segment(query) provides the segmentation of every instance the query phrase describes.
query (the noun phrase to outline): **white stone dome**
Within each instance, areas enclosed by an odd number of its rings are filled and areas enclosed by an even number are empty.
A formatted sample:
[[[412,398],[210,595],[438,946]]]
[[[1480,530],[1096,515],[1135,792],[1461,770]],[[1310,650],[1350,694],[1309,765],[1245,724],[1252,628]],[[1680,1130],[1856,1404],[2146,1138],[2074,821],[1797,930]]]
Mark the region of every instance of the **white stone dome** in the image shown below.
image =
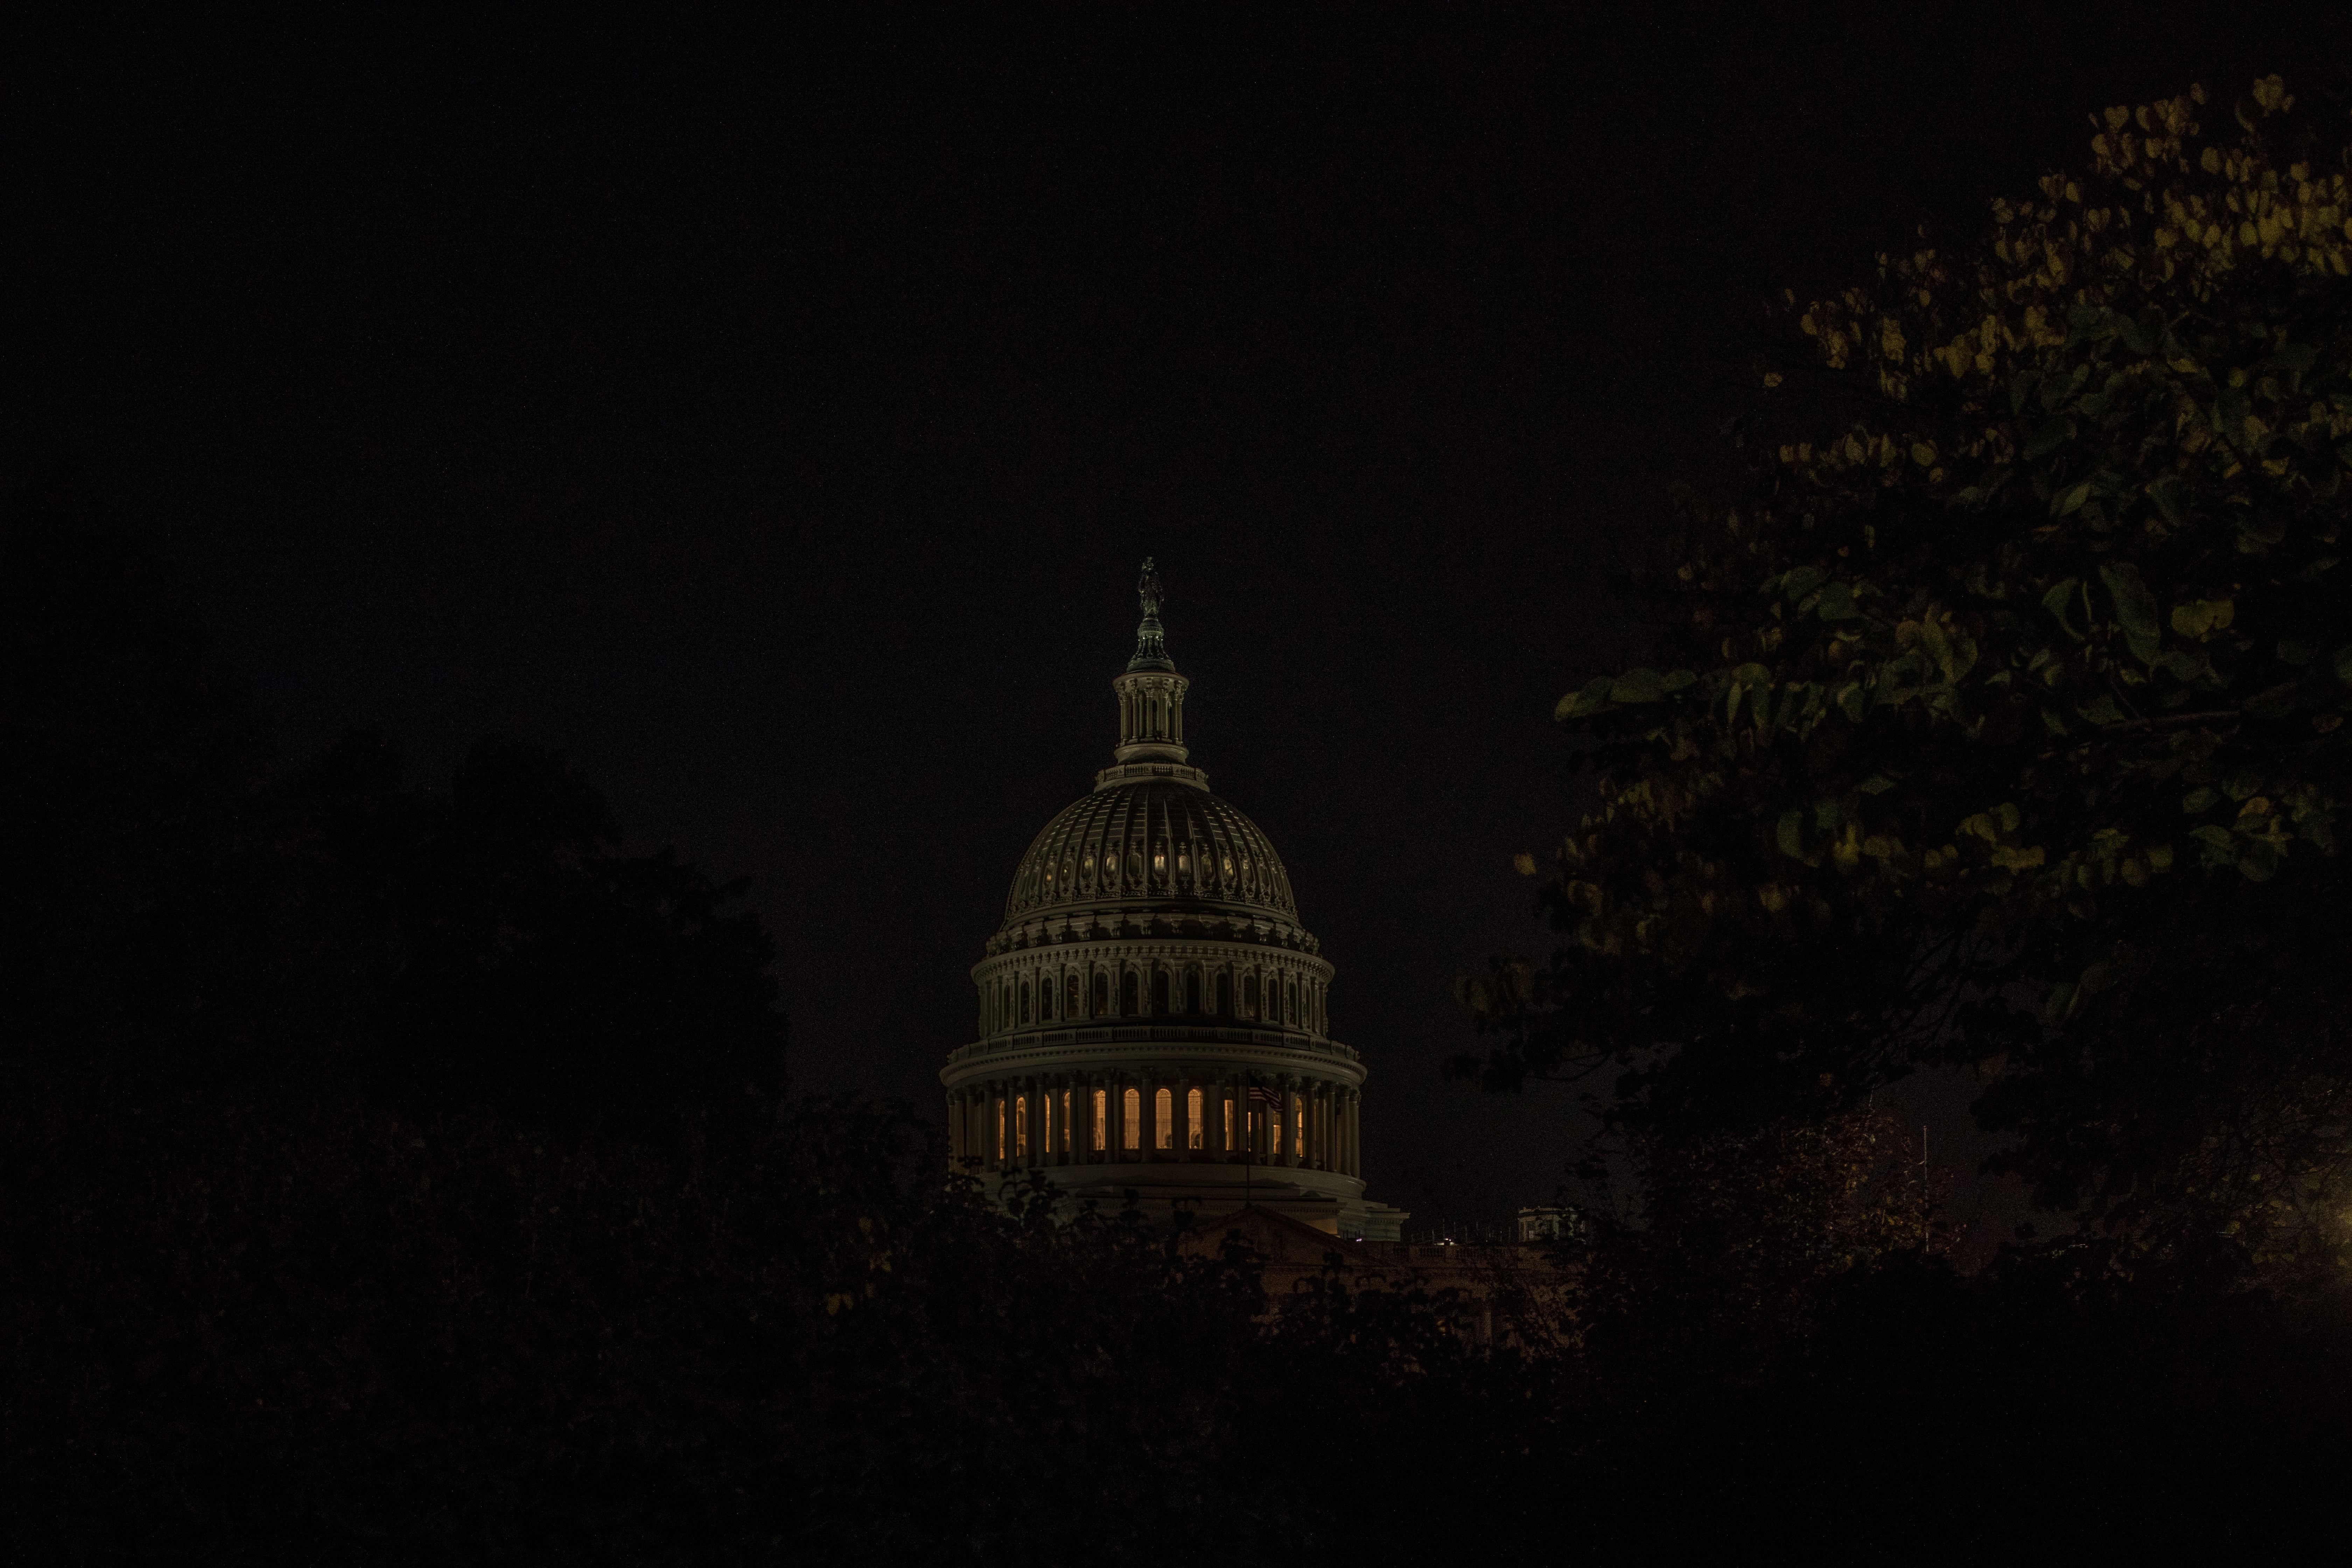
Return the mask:
[[[1041,831],[1022,859],[1005,904],[1007,925],[1048,910],[1145,905],[1173,919],[1275,918],[1295,923],[1297,908],[1283,864],[1264,833],[1236,808],[1190,782],[1158,778],[1107,784],[1063,810]]]
[[[1041,1178],[1063,1198],[1113,1207],[1134,1202],[1150,1216],[1213,1218],[1248,1205],[1273,1209],[1336,1235],[1393,1239],[1404,1214],[1363,1197],[1359,1100],[1367,1073],[1356,1051],[1330,1037],[1328,1000],[1334,970],[1300,921],[1289,878],[1267,837],[1240,810],[1213,795],[1182,743],[1186,681],[1167,656],[1158,618],[1160,581],[1146,562],[1138,651],[1112,685],[1119,708],[1119,743],[1092,792],[1058,813],[1034,839],[1014,873],[1001,926],[971,972],[976,991],[975,1038],[951,1050],[940,1076],[948,1096],[950,1159],[995,1194]]]

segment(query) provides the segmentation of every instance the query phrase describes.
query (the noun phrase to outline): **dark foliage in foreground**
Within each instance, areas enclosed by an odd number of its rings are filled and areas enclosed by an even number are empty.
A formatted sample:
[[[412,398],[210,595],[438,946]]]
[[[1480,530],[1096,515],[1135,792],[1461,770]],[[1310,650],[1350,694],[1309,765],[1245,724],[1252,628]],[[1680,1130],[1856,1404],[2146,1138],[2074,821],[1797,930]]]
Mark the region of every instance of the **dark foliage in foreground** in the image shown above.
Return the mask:
[[[1918,1209],[1872,1193],[1854,1144],[1790,1133],[1653,1170],[1648,1227],[1597,1227],[1569,1261],[1586,1279],[1580,1351],[1485,1352],[1454,1331],[1442,1301],[1349,1291],[1337,1278],[1269,1305],[1245,1257],[1195,1258],[1126,1218],[994,1215],[947,1172],[929,1118],[785,1096],[766,936],[719,886],[665,855],[626,855],[603,802],[550,756],[502,742],[477,750],[446,795],[407,788],[381,742],[356,736],[305,767],[272,772],[256,723],[163,572],[128,532],[56,486],[19,506],[0,554],[5,947],[0,982],[0,1543],[19,1562],[1432,1562],[1494,1549],[1791,1541],[2017,1539],[2035,1491],[2082,1490],[2105,1540],[2166,1514],[2108,1515],[2141,1499],[2210,1515],[2259,1494],[2270,1521],[2325,1500],[2340,1462],[2352,1333],[2326,1302],[2274,1302],[2187,1259],[2126,1279],[2093,1246],[1961,1282],[1908,1237],[1932,1237]]]

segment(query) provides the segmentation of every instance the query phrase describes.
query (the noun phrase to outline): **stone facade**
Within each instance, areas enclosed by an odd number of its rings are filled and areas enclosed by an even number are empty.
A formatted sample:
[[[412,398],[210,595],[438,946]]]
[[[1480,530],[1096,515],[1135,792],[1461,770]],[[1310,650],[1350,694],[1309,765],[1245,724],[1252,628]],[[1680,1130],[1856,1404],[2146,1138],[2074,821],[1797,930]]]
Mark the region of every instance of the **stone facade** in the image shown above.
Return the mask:
[[[1138,653],[1113,684],[1120,724],[1113,764],[1097,774],[1095,790],[1057,815],[1035,838],[1014,874],[1003,923],[971,972],[977,995],[977,1038],[951,1051],[944,1069],[952,1159],[996,1193],[1039,1172],[1058,1194],[1117,1209],[1132,1194],[1151,1217],[1227,1212],[1252,1202],[1336,1237],[1394,1238],[1406,1214],[1364,1199],[1359,1105],[1366,1072],[1355,1051],[1329,1037],[1327,1007],[1334,970],[1298,920],[1289,879],[1272,844],[1237,808],[1213,795],[1183,742],[1184,680],[1165,653],[1157,576],[1146,563]]]

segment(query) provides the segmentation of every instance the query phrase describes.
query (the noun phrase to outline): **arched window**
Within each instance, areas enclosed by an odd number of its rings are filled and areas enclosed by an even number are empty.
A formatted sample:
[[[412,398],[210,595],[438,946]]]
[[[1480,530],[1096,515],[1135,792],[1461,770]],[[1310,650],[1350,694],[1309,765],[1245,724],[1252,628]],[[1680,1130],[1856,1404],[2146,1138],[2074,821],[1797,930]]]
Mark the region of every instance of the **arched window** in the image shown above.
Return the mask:
[[[1163,969],[1153,972],[1153,1000],[1152,1010],[1155,1014],[1165,1015],[1172,1011],[1170,992],[1170,974]]]
[[[1192,1150],[1204,1150],[1206,1146],[1204,1118],[1204,1100],[1202,1091],[1197,1087],[1189,1091],[1187,1118],[1188,1132],[1186,1147]]]
[[[1139,1151],[1141,1122],[1140,1095],[1137,1089],[1131,1088],[1125,1090],[1123,1100],[1123,1149]]]
[[[1284,1018],[1286,1022],[1295,1023],[1297,1019],[1297,989],[1294,982],[1285,981],[1283,998]]]
[[[1129,970],[1124,975],[1122,985],[1122,1015],[1134,1017],[1140,1013],[1140,979],[1136,972]]]
[[[1055,1016],[1055,1006],[1057,985],[1051,976],[1041,978],[1036,988],[1040,1021],[1051,1021]]]
[[[1064,1017],[1074,1018],[1081,1016],[1081,979],[1076,973],[1071,973],[1065,981],[1065,998]]]
[[[1231,1016],[1233,1012],[1232,979],[1229,973],[1220,972],[1214,979],[1215,994],[1214,1012],[1220,1016]]]
[[[1153,1148],[1162,1150],[1174,1149],[1172,1120],[1173,1104],[1171,1091],[1164,1088],[1156,1091],[1154,1098],[1155,1132]]]
[[[1164,876],[1167,868],[1167,861],[1168,858],[1166,845],[1163,843],[1155,847],[1152,858],[1152,868],[1155,878]]]
[[[1257,977],[1254,973],[1244,977],[1242,988],[1242,1016],[1254,1018],[1258,1013],[1259,985]]]
[[[1034,1005],[1032,984],[1024,980],[1021,986],[1021,1007],[1022,1022],[1026,1023],[1034,1021]]]
[[[1183,977],[1182,1010],[1189,1015],[1197,1015],[1201,1010],[1201,998],[1202,987],[1200,972],[1196,969],[1188,969]]]
[[[1107,975],[1098,972],[1094,979],[1093,1016],[1108,1016],[1110,1008],[1109,981]]]

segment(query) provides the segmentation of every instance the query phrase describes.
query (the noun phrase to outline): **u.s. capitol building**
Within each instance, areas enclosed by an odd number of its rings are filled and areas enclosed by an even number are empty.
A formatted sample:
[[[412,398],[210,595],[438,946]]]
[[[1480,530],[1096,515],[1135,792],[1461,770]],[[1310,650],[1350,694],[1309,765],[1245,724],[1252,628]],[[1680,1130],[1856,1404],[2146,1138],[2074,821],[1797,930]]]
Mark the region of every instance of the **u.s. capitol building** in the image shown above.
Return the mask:
[[[1184,745],[1185,680],[1165,652],[1157,574],[1145,563],[1138,650],[1115,682],[1119,743],[1091,793],[1061,812],[1037,835],[1014,873],[1002,926],[971,972],[979,999],[979,1038],[952,1051],[940,1075],[948,1095],[951,1158],[995,1191],[1040,1172],[1058,1194],[1115,1211],[1133,1194],[1147,1217],[1165,1221],[1182,1209],[1210,1219],[1252,1203],[1339,1237],[1394,1240],[1406,1213],[1365,1199],[1359,1108],[1366,1070],[1353,1049],[1329,1037],[1328,1006],[1334,969],[1301,923],[1287,873],[1265,836],[1237,809],[1213,795]]]

